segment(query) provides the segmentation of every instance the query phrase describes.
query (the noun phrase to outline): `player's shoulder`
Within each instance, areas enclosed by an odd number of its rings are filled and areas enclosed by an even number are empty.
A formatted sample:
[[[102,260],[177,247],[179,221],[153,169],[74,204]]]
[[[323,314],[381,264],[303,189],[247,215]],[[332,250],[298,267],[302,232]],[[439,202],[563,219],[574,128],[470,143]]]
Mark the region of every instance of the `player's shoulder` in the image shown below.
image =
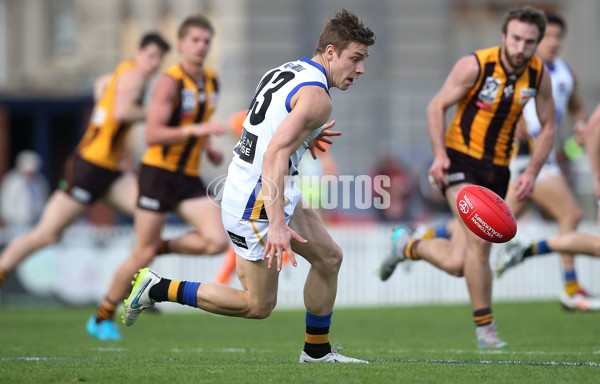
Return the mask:
[[[208,78],[212,79],[216,79],[218,76],[217,72],[211,68],[206,68],[205,66],[204,71],[204,75]]]

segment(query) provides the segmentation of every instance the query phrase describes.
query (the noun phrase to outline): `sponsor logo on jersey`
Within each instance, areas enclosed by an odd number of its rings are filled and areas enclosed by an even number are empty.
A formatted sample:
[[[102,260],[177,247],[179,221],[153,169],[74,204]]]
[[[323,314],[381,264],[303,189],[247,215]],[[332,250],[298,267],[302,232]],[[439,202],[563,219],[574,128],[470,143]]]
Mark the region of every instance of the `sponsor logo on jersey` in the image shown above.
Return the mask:
[[[243,129],[242,134],[239,141],[234,150],[234,152],[238,155],[240,159],[250,164],[253,164],[256,148],[258,136],[251,133]]]
[[[100,107],[96,107],[93,111],[91,120],[94,125],[99,125],[97,126],[103,125],[106,120],[107,113],[105,109]]]
[[[537,90],[533,88],[521,88],[520,91],[519,100],[519,104],[524,104],[537,94]]]
[[[160,206],[160,202],[158,200],[145,196],[140,196],[138,203],[140,207],[145,208],[151,210],[155,210],[155,211],[159,210]]]
[[[92,196],[90,192],[79,187],[76,186],[71,189],[71,196],[72,196],[77,200],[84,203],[88,203],[91,202]]]
[[[209,94],[209,104],[212,109],[216,109],[218,105],[218,101],[219,97],[218,98],[218,93],[214,92],[213,92]]]
[[[246,242],[245,237],[241,236],[231,232],[232,231],[227,231],[228,234],[234,244],[245,249],[248,249],[247,243]]]

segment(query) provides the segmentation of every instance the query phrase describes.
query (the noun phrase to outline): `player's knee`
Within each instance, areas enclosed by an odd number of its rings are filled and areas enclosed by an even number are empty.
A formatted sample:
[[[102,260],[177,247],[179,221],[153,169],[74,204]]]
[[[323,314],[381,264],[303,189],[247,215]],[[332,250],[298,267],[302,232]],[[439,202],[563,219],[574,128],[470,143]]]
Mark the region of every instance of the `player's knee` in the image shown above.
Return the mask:
[[[341,247],[339,247],[336,243],[331,257],[332,268],[336,270],[338,272],[340,268],[343,260],[343,253]]]
[[[137,244],[134,248],[132,255],[136,260],[138,260],[140,265],[148,265],[152,262],[158,251],[158,245],[145,245]]]
[[[583,215],[581,208],[577,206],[570,209],[567,218],[569,220],[569,224],[571,228],[575,229],[582,219]]]
[[[255,303],[249,306],[248,310],[245,317],[249,319],[264,319],[269,317],[276,305],[276,298],[272,300]]]
[[[329,249],[323,249],[324,254],[320,258],[321,262],[316,265],[312,265],[317,268],[329,274],[337,274],[339,271],[342,263],[343,257],[343,253],[340,247],[335,243],[334,246]]]

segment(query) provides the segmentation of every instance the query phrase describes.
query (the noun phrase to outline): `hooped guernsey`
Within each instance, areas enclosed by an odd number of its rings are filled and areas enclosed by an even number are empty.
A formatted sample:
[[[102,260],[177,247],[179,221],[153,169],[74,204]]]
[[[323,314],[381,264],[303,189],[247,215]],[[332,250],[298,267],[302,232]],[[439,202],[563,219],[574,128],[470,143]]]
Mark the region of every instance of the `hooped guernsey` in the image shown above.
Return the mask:
[[[446,146],[474,158],[489,161],[498,166],[508,166],[510,162],[515,127],[526,103],[537,95],[541,81],[544,68],[542,60],[536,54],[531,58],[523,72],[519,75],[507,73],[500,58],[502,48],[498,46],[481,50],[475,51],[474,54],[479,64],[479,75],[473,87],[462,100],[458,103],[455,115],[446,134]]]
[[[321,65],[303,56],[302,59],[284,64],[266,73],[260,81],[244,122],[242,135],[233,152],[234,156],[229,167],[221,204],[223,209],[235,217],[252,220],[268,220],[264,206],[270,202],[263,200],[262,187],[262,168],[263,156],[273,136],[281,123],[291,111],[291,99],[303,86],[319,86],[329,93],[329,85],[325,70]],[[298,165],[308,145],[319,133],[321,129],[316,129],[306,138],[301,146],[290,156],[286,181],[283,193],[285,217],[291,216],[301,197],[301,192],[294,179],[298,172]]]
[[[119,160],[122,154],[124,145],[127,134],[131,127],[132,123],[115,120],[114,115],[114,108],[117,91],[117,86],[120,79],[123,74],[135,68],[135,60],[129,60],[119,64],[112,74],[106,87],[100,99],[95,105],[89,125],[76,150],[76,151],[83,159],[100,167],[108,169],[116,172]],[[138,104],[142,105],[145,89],[142,89],[136,100]]]
[[[204,78],[202,82],[197,82],[185,73],[180,65],[176,64],[169,68],[164,74],[173,78],[178,87],[177,96],[172,103],[172,112],[167,125],[171,127],[178,127],[190,124],[202,123],[208,121],[217,106],[219,86],[217,76],[212,70],[204,69]],[[180,172],[193,177],[199,176],[201,152],[208,136],[204,135],[199,137],[190,137],[178,143],[169,145],[154,144],[149,147],[142,159],[141,163],[173,172]]]

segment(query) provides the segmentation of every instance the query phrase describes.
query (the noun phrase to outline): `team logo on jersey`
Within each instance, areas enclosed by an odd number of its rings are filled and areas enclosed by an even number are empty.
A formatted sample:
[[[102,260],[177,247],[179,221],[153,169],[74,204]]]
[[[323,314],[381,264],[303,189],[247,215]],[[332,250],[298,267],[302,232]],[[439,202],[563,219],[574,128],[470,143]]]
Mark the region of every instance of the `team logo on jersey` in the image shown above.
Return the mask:
[[[510,84],[503,89],[503,98],[510,98],[513,96],[514,92],[514,85],[512,84]]]
[[[234,149],[234,152],[238,155],[240,159],[252,165],[255,155],[256,148],[258,136],[251,133],[243,129],[242,134],[238,143]]]
[[[489,103],[493,103],[498,93],[502,80],[495,78],[489,75],[485,80],[484,86],[480,92],[478,98],[483,101]]]
[[[194,111],[196,107],[196,91],[192,89],[183,88],[181,92],[181,108],[182,112],[187,112]]]
[[[520,91],[519,100],[519,104],[525,104],[531,98],[536,96],[537,92],[538,91],[534,88],[522,88]]]

